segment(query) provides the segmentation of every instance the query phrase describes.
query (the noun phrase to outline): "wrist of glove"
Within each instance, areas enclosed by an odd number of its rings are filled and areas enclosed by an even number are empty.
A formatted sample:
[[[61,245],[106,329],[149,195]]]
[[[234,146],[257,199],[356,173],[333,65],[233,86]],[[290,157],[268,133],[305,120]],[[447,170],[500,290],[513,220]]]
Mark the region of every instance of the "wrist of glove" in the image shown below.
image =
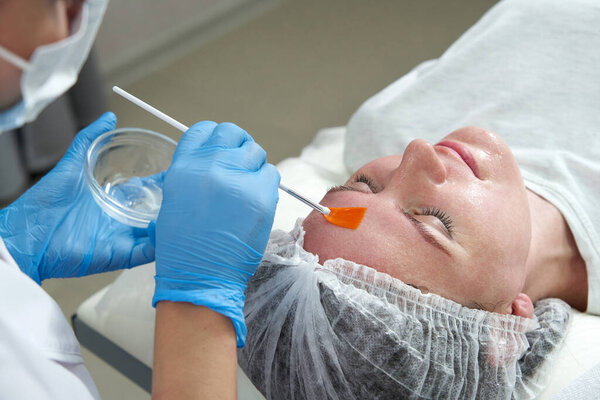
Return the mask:
[[[156,285],[153,305],[162,300],[187,302],[208,307],[230,318],[236,330],[238,346],[243,346],[246,334],[243,312],[244,294],[247,283],[260,264],[270,233],[278,197],[279,174],[275,168],[266,162],[266,152],[244,131],[235,125],[226,123],[218,125],[212,122],[203,122],[195,125],[183,136],[174,155],[172,164],[165,176],[161,210],[156,223]]]
[[[236,332],[236,341],[237,347],[244,347],[247,333],[244,314],[245,290],[245,286],[231,285],[227,282],[217,280],[213,282],[205,281],[202,285],[194,284],[188,284],[167,278],[161,277],[157,275],[155,278],[155,294],[153,298],[153,306],[155,307],[158,302],[164,300],[174,302],[185,302],[207,307],[231,319],[233,325]]]
[[[220,253],[215,245],[212,252],[204,254],[199,253],[194,257],[195,263],[191,266],[189,254],[198,252],[198,247],[188,248],[182,245],[174,252],[167,255],[165,260],[162,250],[157,252],[157,273],[155,277],[155,292],[152,303],[155,308],[157,301],[166,300],[176,302],[186,302],[207,307],[231,319],[236,331],[237,343],[238,348],[244,346],[247,330],[245,324],[244,312],[245,292],[247,284],[260,264],[263,254],[249,247],[239,238],[228,236],[224,237],[222,232],[214,232],[204,239],[200,231],[197,238],[200,242],[209,243],[229,243],[230,247],[225,245]],[[230,249],[235,249],[238,263],[243,264],[243,269],[222,263],[233,255]]]

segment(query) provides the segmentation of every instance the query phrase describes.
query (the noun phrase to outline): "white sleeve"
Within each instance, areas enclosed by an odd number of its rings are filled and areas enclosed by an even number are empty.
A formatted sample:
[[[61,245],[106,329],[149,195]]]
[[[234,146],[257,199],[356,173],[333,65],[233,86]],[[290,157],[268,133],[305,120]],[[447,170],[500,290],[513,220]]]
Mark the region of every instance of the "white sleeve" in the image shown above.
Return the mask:
[[[13,399],[99,399],[99,394],[90,376],[83,363],[78,342],[56,302],[38,285],[20,270],[8,252],[0,237],[0,398]]]

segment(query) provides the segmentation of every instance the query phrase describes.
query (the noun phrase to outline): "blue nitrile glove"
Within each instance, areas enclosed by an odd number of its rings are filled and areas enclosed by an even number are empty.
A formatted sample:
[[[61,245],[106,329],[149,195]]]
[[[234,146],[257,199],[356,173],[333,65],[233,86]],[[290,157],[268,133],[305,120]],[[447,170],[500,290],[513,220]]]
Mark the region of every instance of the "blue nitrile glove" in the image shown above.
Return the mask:
[[[163,188],[163,201],[156,225],[156,282],[153,305],[162,300],[191,303],[204,306],[231,318],[237,334],[237,344],[240,348],[245,344],[246,330],[243,312],[245,290],[248,282],[260,264],[270,233],[278,200],[279,173],[274,166],[266,162],[266,153],[244,130],[231,123],[216,124],[208,121],[195,124],[183,136],[175,152],[172,164],[165,176]]]
[[[84,179],[84,166],[87,149],[96,137],[115,128],[116,118],[113,113],[107,113],[78,134],[63,158],[49,173],[11,205],[0,211],[0,234],[11,254],[23,272],[39,283],[48,278],[60,278],[81,276],[131,267],[150,262],[154,259],[154,249],[147,235],[146,229],[136,229],[120,223],[105,214],[93,199]]]

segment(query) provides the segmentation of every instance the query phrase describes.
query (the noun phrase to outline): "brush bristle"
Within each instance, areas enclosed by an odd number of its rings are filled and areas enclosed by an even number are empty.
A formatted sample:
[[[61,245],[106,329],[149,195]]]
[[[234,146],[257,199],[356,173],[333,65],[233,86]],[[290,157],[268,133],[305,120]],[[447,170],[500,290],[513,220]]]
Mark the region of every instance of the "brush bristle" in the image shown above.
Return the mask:
[[[331,213],[327,216],[323,215],[326,220],[332,224],[338,226],[350,229],[357,229],[362,221],[366,211],[366,208],[362,207],[354,207],[344,208],[330,207]]]

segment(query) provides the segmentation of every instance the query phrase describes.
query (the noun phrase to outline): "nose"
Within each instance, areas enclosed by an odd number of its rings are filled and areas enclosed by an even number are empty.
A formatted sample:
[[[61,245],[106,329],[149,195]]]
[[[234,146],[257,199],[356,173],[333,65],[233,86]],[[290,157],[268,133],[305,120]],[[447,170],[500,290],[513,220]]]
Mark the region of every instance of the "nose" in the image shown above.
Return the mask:
[[[441,184],[445,182],[447,177],[447,171],[444,165],[436,153],[432,145],[421,139],[416,139],[409,144],[406,149],[403,156],[402,161],[395,174],[401,176],[405,180],[425,180],[435,184]]]

